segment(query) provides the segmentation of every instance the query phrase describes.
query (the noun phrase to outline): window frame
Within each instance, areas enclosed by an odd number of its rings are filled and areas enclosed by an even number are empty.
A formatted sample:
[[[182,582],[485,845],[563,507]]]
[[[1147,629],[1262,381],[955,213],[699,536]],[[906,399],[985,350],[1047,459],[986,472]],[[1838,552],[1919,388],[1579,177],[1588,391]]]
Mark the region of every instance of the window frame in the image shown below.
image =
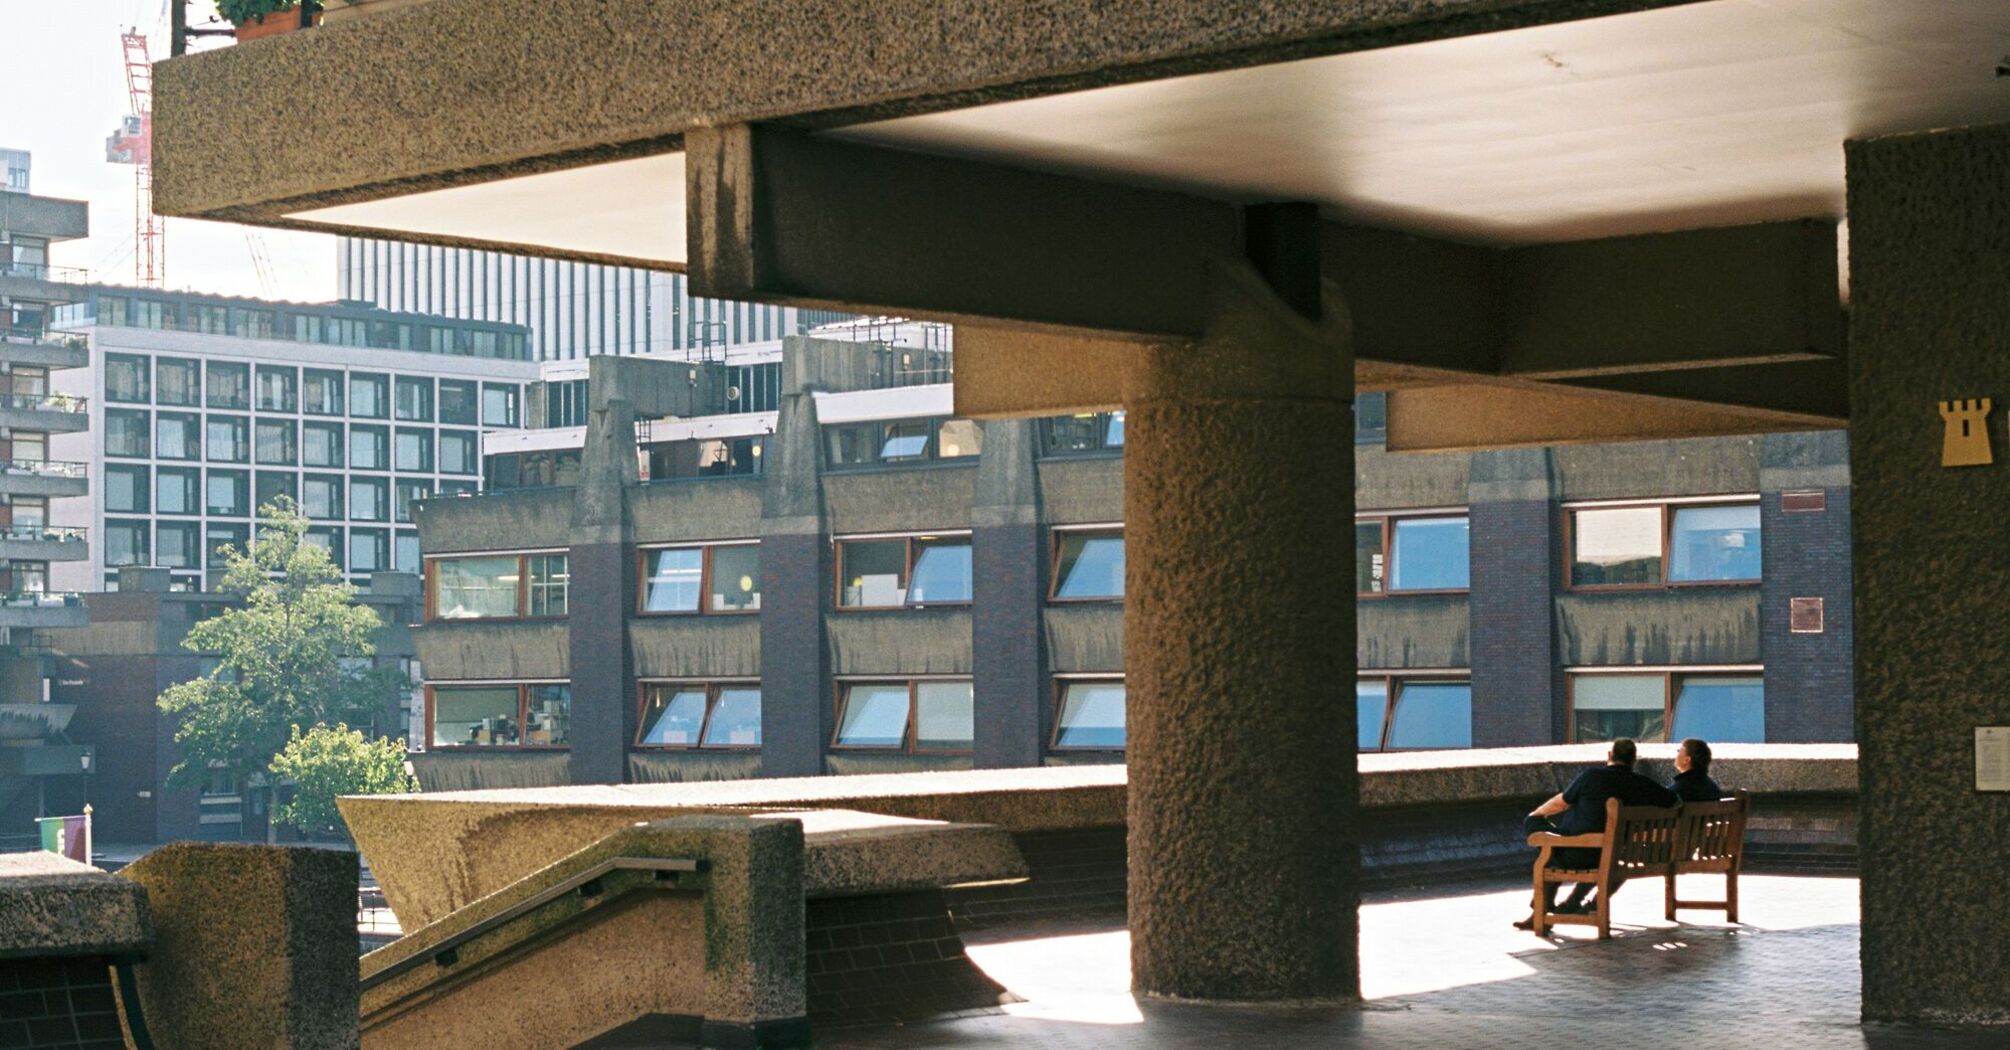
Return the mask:
[[[932,601],[921,603],[905,602],[894,605],[848,605],[843,603],[845,573],[844,547],[852,543],[906,541],[906,558],[903,578],[909,585],[903,589],[911,592],[913,575],[917,560],[917,543],[960,539],[974,551],[974,531],[970,529],[947,529],[907,533],[845,535],[832,537],[834,573],[831,597],[833,610],[841,612],[904,611],[946,608],[970,608],[974,603],[974,563],[971,597],[960,601]]]
[[[630,749],[647,752],[684,753],[698,752],[760,753],[763,744],[704,744],[718,705],[721,691],[728,689],[761,688],[761,679],[745,677],[706,678],[666,677],[649,677],[636,679],[636,732]],[[688,744],[645,743],[644,738],[651,725],[647,719],[649,689],[655,686],[669,686],[703,690],[705,694],[705,710],[699,726],[696,743]],[[764,716],[766,699],[763,691],[762,700]]]
[[[458,624],[465,623],[517,622],[562,622],[568,620],[571,607],[570,594],[570,547],[552,547],[517,551],[458,552],[450,554],[423,555],[423,573],[424,623]],[[516,611],[515,616],[495,616],[444,618],[437,616],[437,562],[450,560],[499,558],[512,556],[517,560]],[[529,558],[566,555],[568,578],[566,600],[567,614],[529,616]]]
[[[1048,603],[1065,605],[1088,604],[1094,605],[1123,604],[1126,595],[1069,597],[1060,595],[1062,554],[1064,542],[1071,537],[1095,537],[1125,539],[1124,525],[1120,523],[1075,524],[1054,526],[1050,530],[1048,585],[1046,599]]]
[[[1478,745],[1469,744],[1467,748],[1393,748],[1386,746],[1394,727],[1394,719],[1400,700],[1402,690],[1410,685],[1464,685],[1469,691],[1469,723],[1471,718],[1470,693],[1472,686],[1472,672],[1470,668],[1441,668],[1437,669],[1385,669],[1357,670],[1356,676],[1358,709],[1358,684],[1365,679],[1378,679],[1384,681],[1384,706],[1381,723],[1381,734],[1375,748],[1362,748],[1357,738],[1357,754],[1386,753],[1404,753],[1451,750],[1474,750]]]
[[[443,750],[509,753],[523,751],[563,752],[571,750],[570,733],[565,744],[531,744],[522,742],[527,717],[529,692],[533,687],[559,685],[565,686],[570,691],[571,679],[467,679],[439,683],[427,682],[424,687],[424,704],[425,750]],[[436,730],[436,690],[440,688],[499,688],[514,687],[517,694],[516,722],[520,742],[512,744],[459,744],[437,745],[434,741]],[[568,696],[568,723],[570,716],[570,696]]]
[[[1470,530],[1471,516],[1469,507],[1441,507],[1356,513],[1354,520],[1355,527],[1368,522],[1380,523],[1381,541],[1382,588],[1378,591],[1356,591],[1357,600],[1381,600],[1396,597],[1469,595],[1471,591],[1470,548]],[[1400,522],[1416,520],[1442,520],[1460,517],[1468,523],[1468,586],[1461,588],[1422,588],[1395,590],[1392,586],[1395,565],[1394,558],[1396,525]]]
[[[833,681],[833,726],[828,745],[829,751],[859,754],[887,754],[965,756],[973,755],[975,751],[974,676],[964,675],[876,676],[875,675],[834,677]],[[852,686],[887,685],[906,685],[908,695],[906,721],[901,744],[893,746],[850,744],[839,743],[848,691]],[[971,747],[966,749],[925,749],[916,746],[916,728],[919,685],[938,682],[964,683],[972,686],[973,732]]]
[[[1764,531],[1762,501],[1756,493],[1659,499],[1567,502],[1560,506],[1563,516],[1561,526],[1563,587],[1564,591],[1605,592],[1647,591],[1678,588],[1755,587],[1763,581],[1763,547],[1760,576],[1736,579],[1678,581],[1670,579],[1674,520],[1677,510],[1711,506],[1748,506],[1761,510],[1760,541],[1762,545]],[[1626,510],[1630,509],[1660,509],[1659,581],[1638,583],[1579,583],[1575,578],[1576,515],[1581,511]]]
[[[694,542],[654,543],[638,546],[636,552],[636,585],[633,601],[634,616],[640,617],[746,616],[759,614],[762,609],[712,609],[712,587],[715,551],[721,548],[744,547],[760,548],[759,538]],[[689,610],[647,610],[646,605],[650,580],[650,557],[661,550],[701,550],[700,578],[697,608]],[[757,580],[756,594],[763,593],[759,585],[763,581]]]
[[[1036,449],[1038,458],[1055,460],[1110,458],[1123,456],[1124,443],[1108,444],[1109,430],[1116,416],[1125,415],[1127,438],[1127,409],[1109,411],[1089,413],[1068,413],[1057,416],[1040,417],[1036,429]],[[1058,448],[1051,437],[1052,420],[1084,418],[1093,417],[1096,427],[1096,444],[1094,448],[1080,449]]]
[[[1066,754],[1088,754],[1121,755],[1126,753],[1128,740],[1128,689],[1125,675],[1121,673],[1072,673],[1052,675],[1052,723],[1047,746],[1050,752]],[[1126,745],[1117,747],[1095,747],[1061,744],[1062,716],[1068,687],[1074,685],[1112,684],[1125,684],[1125,699],[1126,721],[1125,729]]]
[[[1662,680],[1662,695],[1663,740],[1657,741],[1640,741],[1646,743],[1676,743],[1671,739],[1679,690],[1676,683],[1679,679],[1700,678],[1764,678],[1764,664],[1678,666],[1674,665],[1577,667],[1563,669],[1565,681],[1566,718],[1564,744],[1595,743],[1599,741],[1578,741],[1577,736],[1577,715],[1576,698],[1578,681],[1582,677],[1645,677],[1658,675]]]

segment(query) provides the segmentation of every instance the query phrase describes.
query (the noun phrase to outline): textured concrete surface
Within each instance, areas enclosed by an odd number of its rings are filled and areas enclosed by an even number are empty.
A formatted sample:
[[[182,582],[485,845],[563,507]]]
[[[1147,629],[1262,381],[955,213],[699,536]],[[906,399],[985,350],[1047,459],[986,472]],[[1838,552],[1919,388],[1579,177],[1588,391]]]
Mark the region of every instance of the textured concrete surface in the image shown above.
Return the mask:
[[[88,955],[117,955],[143,950],[153,939],[146,893],[140,887],[85,864],[42,851],[0,854],[0,959]]]
[[[157,942],[136,971],[143,1011],[157,1046],[218,1050],[354,1050],[358,1045],[358,989],[356,963],[357,857],[349,852],[306,848],[182,842],[161,847],[122,869],[119,876],[144,886],[154,920]]]
[[[1351,532],[1332,525],[1352,518],[1351,368],[1345,311],[1329,287],[1321,321],[1309,322],[1282,303],[1250,266],[1210,265],[1209,335],[1190,346],[1154,347],[1127,389],[1126,643],[1129,881],[1133,984],[1142,994],[1227,1000],[1349,999],[1357,993],[1354,898],[1358,863],[1354,724],[1345,691],[1354,676]]]
[[[2003,908],[2004,872],[2010,868],[2010,795],[1975,792],[1974,727],[2010,724],[2010,646],[2004,645],[2002,609],[2005,575],[2003,509],[2010,501],[2003,422],[2010,401],[2010,298],[2003,295],[2010,262],[2010,127],[2000,126],[1854,142],[1847,147],[1852,313],[1851,390],[1857,690],[1856,723],[1862,770],[1863,1007],[1866,1018],[1936,1021],[2010,1020],[2010,911]],[[1997,405],[1985,428],[1997,462],[1991,467],[1940,468],[1943,427],[1935,402],[1991,396]]]

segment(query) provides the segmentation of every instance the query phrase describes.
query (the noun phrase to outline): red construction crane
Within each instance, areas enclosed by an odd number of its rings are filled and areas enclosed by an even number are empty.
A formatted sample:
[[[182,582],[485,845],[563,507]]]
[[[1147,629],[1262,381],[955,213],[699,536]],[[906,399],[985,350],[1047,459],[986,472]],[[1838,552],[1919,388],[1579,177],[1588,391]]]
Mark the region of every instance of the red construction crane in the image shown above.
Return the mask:
[[[151,63],[146,36],[130,28],[121,34],[132,113],[122,119],[119,128],[107,139],[107,161],[133,165],[135,169],[134,255],[136,283],[143,287],[160,287],[165,279],[165,240],[164,221],[154,214],[151,203]]]

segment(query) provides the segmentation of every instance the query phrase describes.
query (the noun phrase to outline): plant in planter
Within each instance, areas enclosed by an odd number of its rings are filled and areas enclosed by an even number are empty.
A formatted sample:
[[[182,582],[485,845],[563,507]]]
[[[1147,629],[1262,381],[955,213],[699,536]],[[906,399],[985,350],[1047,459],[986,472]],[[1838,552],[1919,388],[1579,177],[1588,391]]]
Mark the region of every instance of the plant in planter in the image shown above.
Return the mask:
[[[311,25],[321,6],[317,0],[217,0],[218,13],[236,27],[236,38],[239,42],[283,33]]]
[[[324,22],[332,24],[423,3],[428,0],[326,0]]]

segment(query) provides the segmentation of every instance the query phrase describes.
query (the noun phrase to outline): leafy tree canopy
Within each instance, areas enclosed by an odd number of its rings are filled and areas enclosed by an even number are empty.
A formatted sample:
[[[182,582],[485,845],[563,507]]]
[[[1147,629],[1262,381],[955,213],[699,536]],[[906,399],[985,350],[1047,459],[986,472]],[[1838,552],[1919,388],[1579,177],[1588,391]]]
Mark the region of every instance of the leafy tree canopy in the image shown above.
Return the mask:
[[[271,772],[294,783],[294,793],[288,801],[274,809],[274,819],[307,834],[346,831],[335,801],[341,795],[400,793],[419,790],[416,780],[405,771],[406,748],[402,740],[382,739],[374,741],[340,723],[333,728],[319,724],[304,734],[295,726],[288,744],[272,761]]]

